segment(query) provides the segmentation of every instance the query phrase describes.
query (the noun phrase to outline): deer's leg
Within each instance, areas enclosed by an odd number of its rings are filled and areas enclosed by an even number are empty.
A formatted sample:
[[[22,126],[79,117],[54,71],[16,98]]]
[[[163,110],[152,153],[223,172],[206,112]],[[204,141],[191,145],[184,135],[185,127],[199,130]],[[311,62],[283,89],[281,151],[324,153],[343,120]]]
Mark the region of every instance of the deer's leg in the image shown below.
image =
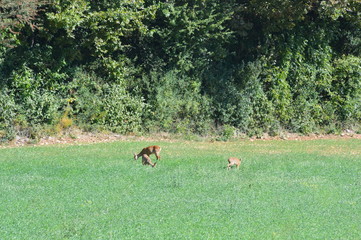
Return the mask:
[[[157,166],[156,165],[156,163],[153,164],[150,158],[146,159],[146,161],[147,165],[151,165],[153,167]]]
[[[151,161],[150,159],[146,162],[150,165],[153,166],[154,165]]]

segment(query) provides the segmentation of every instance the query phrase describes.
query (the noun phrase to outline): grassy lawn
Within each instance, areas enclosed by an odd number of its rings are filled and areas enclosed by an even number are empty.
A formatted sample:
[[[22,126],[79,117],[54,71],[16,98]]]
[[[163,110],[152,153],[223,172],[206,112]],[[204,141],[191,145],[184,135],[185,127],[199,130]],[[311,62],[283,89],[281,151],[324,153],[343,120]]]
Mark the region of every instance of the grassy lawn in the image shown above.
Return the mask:
[[[337,140],[283,141],[202,142],[120,142],[75,146],[28,147],[0,149],[0,239],[189,239],[361,239],[361,140],[339,139]],[[161,159],[156,168],[141,165],[141,158],[134,162],[132,153],[140,151],[142,147],[154,144],[162,146]],[[234,169],[226,171],[227,159],[231,156],[244,158],[239,170]]]

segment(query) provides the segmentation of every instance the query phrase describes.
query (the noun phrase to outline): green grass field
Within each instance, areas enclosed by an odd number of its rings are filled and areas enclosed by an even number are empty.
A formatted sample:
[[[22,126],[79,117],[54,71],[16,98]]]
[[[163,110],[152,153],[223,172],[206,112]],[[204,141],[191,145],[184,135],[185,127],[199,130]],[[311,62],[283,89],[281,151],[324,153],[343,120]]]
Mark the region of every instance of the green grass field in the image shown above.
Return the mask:
[[[361,239],[361,140],[351,139],[336,140],[278,141],[201,142],[120,142],[75,146],[65,146],[29,147],[0,149],[0,239],[207,239]],[[132,153],[152,143],[162,146],[161,159],[156,168],[141,165],[141,159],[134,161]],[[240,157],[244,159],[240,169],[226,170],[227,160],[230,156]]]

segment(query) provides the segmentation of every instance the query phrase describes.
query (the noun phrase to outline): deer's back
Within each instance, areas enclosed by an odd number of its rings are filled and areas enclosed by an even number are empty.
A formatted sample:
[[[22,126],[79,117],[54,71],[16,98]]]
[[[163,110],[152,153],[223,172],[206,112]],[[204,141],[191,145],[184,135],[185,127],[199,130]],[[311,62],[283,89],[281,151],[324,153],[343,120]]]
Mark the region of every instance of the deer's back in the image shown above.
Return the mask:
[[[140,153],[141,155],[145,154],[149,155],[153,153],[159,152],[160,151],[160,147],[155,145],[154,146],[150,146],[142,149],[141,153]]]
[[[232,157],[228,159],[228,162],[231,163],[240,163],[241,161],[241,160],[237,158]]]

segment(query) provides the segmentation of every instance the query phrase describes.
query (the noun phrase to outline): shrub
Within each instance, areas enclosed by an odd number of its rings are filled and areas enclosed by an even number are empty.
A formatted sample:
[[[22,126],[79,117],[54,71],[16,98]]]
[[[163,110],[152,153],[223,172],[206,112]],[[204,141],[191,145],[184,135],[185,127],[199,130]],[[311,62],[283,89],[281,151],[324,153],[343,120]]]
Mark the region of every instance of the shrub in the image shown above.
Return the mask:
[[[351,121],[356,120],[359,122],[361,119],[361,58],[351,55],[343,56],[339,58],[334,61],[334,68],[332,76],[332,100],[337,110],[337,115],[339,116],[339,120],[344,121]]]
[[[240,65],[234,73],[224,74],[210,78],[214,87],[209,93],[212,97],[215,111],[214,112],[214,117],[219,125],[224,125],[224,124],[233,126],[239,129],[243,132],[252,135],[259,135],[259,132],[268,131],[273,120],[273,105],[268,99],[265,91],[264,90],[264,80],[262,73],[264,70],[262,60]]]
[[[210,104],[208,98],[200,94],[200,82],[196,79],[191,79],[185,76],[179,75],[174,71],[169,71],[163,75],[152,74],[150,78],[146,84],[151,87],[148,97],[149,108],[145,115],[147,120],[146,125],[150,130],[160,130],[181,133],[191,133],[193,132],[201,134],[207,132],[210,126]]]
[[[142,124],[143,120],[142,116],[145,106],[143,98],[136,95],[132,95],[128,92],[126,90],[123,84],[119,83],[106,83],[92,73],[87,73],[81,69],[78,69],[74,75],[74,81],[72,84],[71,89],[74,93],[74,101],[71,105],[73,113],[77,116],[77,120],[80,125],[84,125],[103,126],[103,128],[121,133],[138,132],[142,130]]]
[[[4,89],[0,91],[0,127],[1,135],[0,137],[1,141],[9,140],[13,140],[15,137],[14,121],[18,107],[16,104],[12,93],[6,89]]]

